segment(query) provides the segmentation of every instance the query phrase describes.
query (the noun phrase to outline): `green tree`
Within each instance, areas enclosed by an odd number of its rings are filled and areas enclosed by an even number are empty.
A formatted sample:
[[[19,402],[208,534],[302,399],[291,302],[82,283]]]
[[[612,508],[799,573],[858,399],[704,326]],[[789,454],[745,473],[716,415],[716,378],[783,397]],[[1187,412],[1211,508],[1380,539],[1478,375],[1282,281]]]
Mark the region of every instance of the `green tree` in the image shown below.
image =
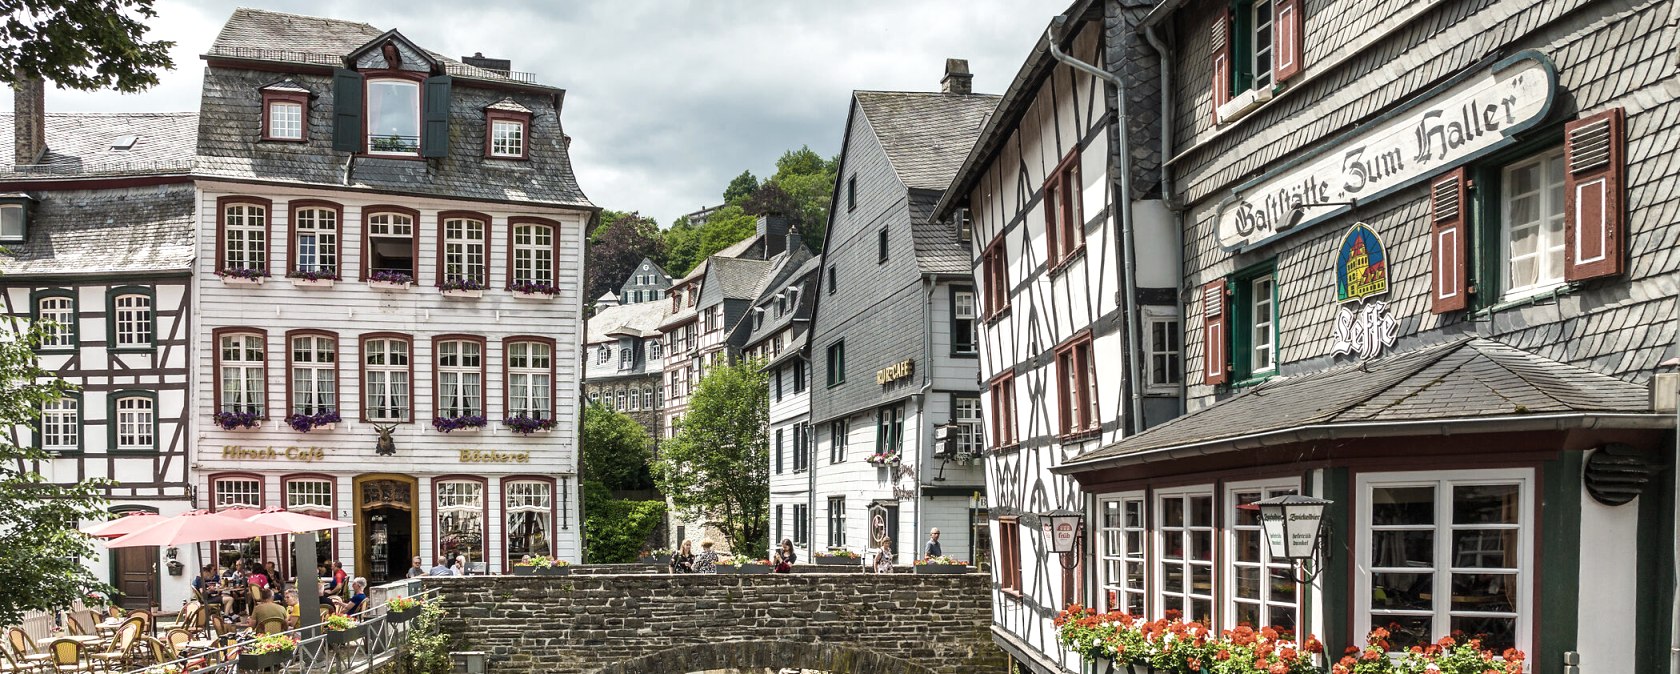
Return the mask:
[[[661,455],[654,465],[654,477],[661,491],[670,498],[674,507],[684,518],[709,520],[723,532],[735,552],[761,554],[767,549],[768,467],[768,381],[759,361],[749,361],[711,368],[698,385],[677,435],[661,445]]]
[[[764,183],[775,186],[788,197],[787,215],[791,217],[812,251],[820,251],[825,237],[831,199],[836,182],[838,158],[824,159],[806,146],[797,150],[789,150],[777,162],[777,172]]]
[[[0,34],[0,80],[10,84],[26,78],[40,77],[71,89],[88,90],[111,88],[127,93],[145,90],[159,83],[154,70],[174,68],[167,50],[175,45],[170,41],[144,41],[148,28],[139,20],[156,18],[152,0],[0,0],[0,10],[9,15]]]
[[[109,484],[99,479],[71,484],[50,483],[27,467],[53,458],[45,451],[13,444],[0,434],[0,575],[6,590],[0,593],[0,624],[19,624],[25,611],[69,608],[73,601],[84,598],[91,592],[111,592],[111,587],[99,582],[79,560],[97,555],[90,538],[76,529],[81,521],[105,519],[103,491]],[[0,381],[0,427],[36,426],[43,402],[61,398],[75,389],[39,365],[35,350],[43,339],[45,326],[13,321],[0,328]]]
[[[658,260],[663,257],[664,242],[656,222],[635,213],[603,212],[601,225],[595,229],[588,246],[588,262],[586,269],[585,300],[591,301],[610,291],[616,292],[633,272],[644,257]],[[615,216],[611,221],[605,220],[609,213]]]
[[[581,438],[584,473],[587,480],[599,483],[609,490],[632,490],[652,487],[649,469],[653,440],[645,428],[630,417],[599,403],[585,405]]]
[[[652,539],[665,519],[666,507],[663,501],[614,499],[608,489],[597,481],[586,481],[584,485],[586,550],[584,562],[595,564],[615,564],[636,562],[644,548],[653,543]]]
[[[671,227],[662,233],[662,238],[665,252],[663,266],[675,279],[683,277],[697,264],[700,245],[700,228],[691,224],[687,217],[683,216],[674,221]]]
[[[755,176],[749,171],[745,171],[730,181],[723,194],[725,204],[735,204],[748,197],[759,187],[759,183]]]

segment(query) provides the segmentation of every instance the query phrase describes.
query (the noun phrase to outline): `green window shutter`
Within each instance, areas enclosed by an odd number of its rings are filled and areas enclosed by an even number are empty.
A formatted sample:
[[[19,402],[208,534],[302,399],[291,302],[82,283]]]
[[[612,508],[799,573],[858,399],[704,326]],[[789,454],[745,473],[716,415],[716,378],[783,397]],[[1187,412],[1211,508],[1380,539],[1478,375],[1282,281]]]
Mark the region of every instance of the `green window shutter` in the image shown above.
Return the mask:
[[[424,98],[424,114],[421,144],[421,156],[435,158],[446,157],[448,153],[449,137],[449,118],[451,99],[451,77],[447,75],[439,75],[426,79]]]
[[[334,151],[362,152],[364,135],[363,113],[365,92],[363,76],[355,71],[346,69],[335,69],[333,77],[333,147]]]

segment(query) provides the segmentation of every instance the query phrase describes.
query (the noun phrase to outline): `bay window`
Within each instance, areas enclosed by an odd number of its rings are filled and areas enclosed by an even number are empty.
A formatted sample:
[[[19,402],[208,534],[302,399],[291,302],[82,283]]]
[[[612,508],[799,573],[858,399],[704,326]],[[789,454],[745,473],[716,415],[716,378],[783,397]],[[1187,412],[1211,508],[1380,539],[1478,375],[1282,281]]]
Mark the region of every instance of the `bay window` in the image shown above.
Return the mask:
[[[484,412],[483,393],[483,346],[480,342],[462,339],[439,340],[435,347],[436,414],[440,417],[451,418],[482,416]]]
[[[521,480],[506,482],[503,486],[506,517],[507,557],[511,561],[529,555],[553,556],[552,537],[552,485],[546,482]]]
[[[485,560],[484,539],[485,486],[482,482],[466,480],[441,480],[435,483],[436,495],[436,511],[437,549],[446,557],[462,556],[469,569]]]
[[[363,415],[369,422],[405,422],[410,420],[410,377],[411,373],[410,344],[406,337],[381,337],[370,339],[363,338],[362,352],[364,399]]]

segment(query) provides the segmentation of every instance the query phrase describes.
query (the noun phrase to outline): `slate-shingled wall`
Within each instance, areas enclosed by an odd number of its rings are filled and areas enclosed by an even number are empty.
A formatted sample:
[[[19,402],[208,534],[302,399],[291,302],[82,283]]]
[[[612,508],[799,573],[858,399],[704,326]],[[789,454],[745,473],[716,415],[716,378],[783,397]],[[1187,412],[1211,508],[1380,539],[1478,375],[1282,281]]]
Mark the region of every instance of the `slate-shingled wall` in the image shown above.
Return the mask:
[[[504,674],[579,674],[603,671],[678,672],[728,667],[751,669],[810,668],[842,674],[963,674],[1004,671],[1004,654],[991,644],[989,576],[972,573],[961,575],[874,574],[708,575],[574,575],[567,577],[509,576],[425,578],[427,588],[439,588],[447,615],[444,630],[460,638],[455,649],[489,651],[492,670]]]
[[[1390,0],[1375,8],[1368,3],[1305,1],[1306,71],[1296,90],[1214,136],[1208,89],[1208,25],[1212,1],[1179,11],[1175,24],[1177,149],[1186,155],[1174,169],[1181,197],[1187,201],[1184,288],[1191,288],[1277,255],[1280,359],[1284,375],[1329,367],[1335,303],[1330,278],[1332,249],[1354,220],[1369,222],[1384,239],[1391,261],[1391,312],[1399,322],[1400,350],[1470,334],[1485,335],[1536,354],[1637,382],[1645,381],[1674,340],[1676,246],[1680,241],[1680,167],[1671,145],[1680,121],[1676,56],[1680,41],[1671,3],[1654,0],[1627,2],[1486,0],[1446,2],[1329,72],[1317,73],[1353,36],[1372,35],[1417,10],[1417,2]],[[1426,188],[1421,184],[1359,207],[1357,218],[1341,217],[1253,254],[1231,256],[1215,243],[1217,203],[1230,187],[1418,94],[1494,52],[1508,54],[1524,49],[1539,50],[1558,67],[1558,90],[1549,124],[1577,117],[1580,111],[1620,106],[1627,110],[1628,272],[1622,277],[1593,282],[1557,300],[1503,310],[1475,319],[1463,312],[1440,316],[1428,308],[1429,253]],[[1193,408],[1212,402],[1214,391],[1193,375],[1203,367],[1200,299],[1188,292],[1185,345]]]

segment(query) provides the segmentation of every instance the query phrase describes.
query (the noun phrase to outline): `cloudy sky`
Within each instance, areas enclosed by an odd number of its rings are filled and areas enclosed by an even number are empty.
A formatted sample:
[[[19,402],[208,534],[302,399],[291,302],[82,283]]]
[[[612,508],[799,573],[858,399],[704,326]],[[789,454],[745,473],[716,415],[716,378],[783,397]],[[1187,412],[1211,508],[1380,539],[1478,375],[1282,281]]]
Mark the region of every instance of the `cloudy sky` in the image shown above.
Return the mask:
[[[598,206],[619,210],[638,210],[666,224],[681,214],[720,202],[723,185],[745,168],[764,178],[784,150],[806,144],[826,157],[838,152],[851,89],[937,91],[947,56],[969,59],[976,91],[1001,94],[1051,17],[1067,8],[1068,0],[411,0],[400,2],[354,3],[313,0],[158,0],[152,38],[173,40],[176,69],[162,74],[162,85],[140,95],[48,91],[48,108],[57,111],[160,111],[196,109],[203,66],[200,58],[234,7],[238,5],[363,21],[382,29],[395,28],[427,48],[456,58],[476,52],[512,60],[514,70],[534,73],[539,81],[568,89],[562,121],[574,139],[572,160],[584,190]],[[0,88],[0,109],[11,109],[9,91]]]

